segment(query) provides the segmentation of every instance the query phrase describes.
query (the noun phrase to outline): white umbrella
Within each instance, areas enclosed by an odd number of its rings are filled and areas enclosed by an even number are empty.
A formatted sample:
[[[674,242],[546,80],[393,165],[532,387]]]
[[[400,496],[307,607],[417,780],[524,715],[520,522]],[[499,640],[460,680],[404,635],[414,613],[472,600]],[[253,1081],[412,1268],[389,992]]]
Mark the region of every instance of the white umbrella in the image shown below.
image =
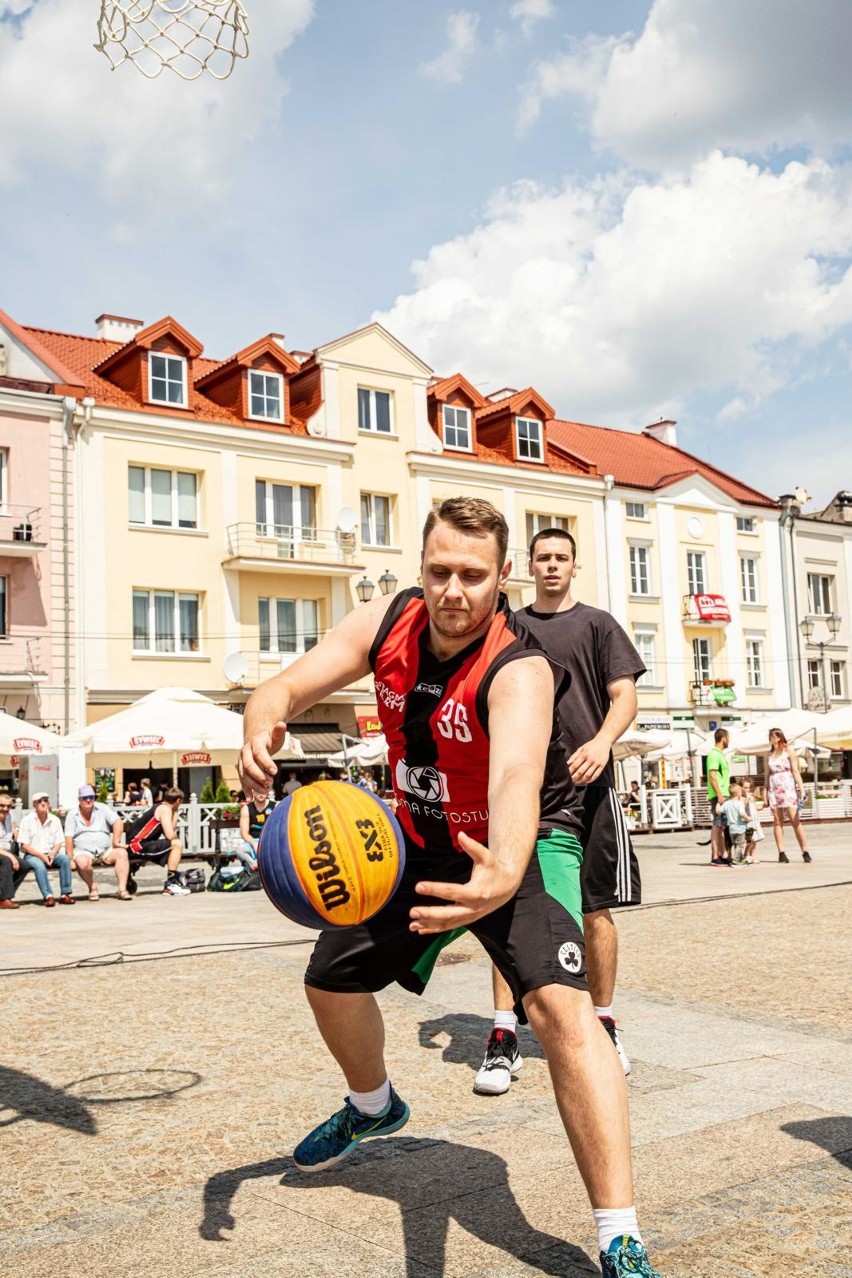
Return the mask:
[[[676,729],[667,734],[668,740],[659,750],[653,752],[649,757],[650,762],[657,759],[676,759],[694,756],[706,756],[712,747],[712,734],[708,736],[700,731],[692,729]]]
[[[816,733],[818,742],[822,745],[838,749],[852,749],[852,707],[842,707],[823,715],[817,715]]]
[[[327,756],[330,766],[341,767],[353,762],[364,768],[388,763],[386,739],[382,733],[372,737],[359,739],[356,744],[348,745],[344,756],[342,751],[336,754]]]
[[[33,724],[20,720],[15,716],[4,713],[0,715],[0,756],[8,758],[14,756],[51,753],[55,750],[60,738],[55,734]]]
[[[224,761],[234,761],[243,743],[243,717],[195,691],[178,687],[165,687],[142,697],[126,709],[82,728],[64,738],[65,743],[82,745],[88,755],[108,756],[114,760],[122,756],[140,757],[168,756],[175,767],[181,764],[214,762],[213,755],[228,756]],[[296,739],[288,734],[278,758],[300,758],[303,754]],[[209,755],[211,758],[193,759],[191,755]]]
[[[629,728],[615,743],[612,750],[615,761],[619,761],[631,757],[647,755],[653,752],[662,750],[666,745],[671,734],[667,732],[653,731],[645,732]]]
[[[730,735],[729,747],[735,753],[754,754],[769,753],[769,731],[773,728],[780,728],[789,742],[794,742],[800,737],[813,734],[815,728],[819,730],[822,720],[827,717],[805,710],[792,709],[784,711],[771,713],[753,721],[747,728],[733,730]]]

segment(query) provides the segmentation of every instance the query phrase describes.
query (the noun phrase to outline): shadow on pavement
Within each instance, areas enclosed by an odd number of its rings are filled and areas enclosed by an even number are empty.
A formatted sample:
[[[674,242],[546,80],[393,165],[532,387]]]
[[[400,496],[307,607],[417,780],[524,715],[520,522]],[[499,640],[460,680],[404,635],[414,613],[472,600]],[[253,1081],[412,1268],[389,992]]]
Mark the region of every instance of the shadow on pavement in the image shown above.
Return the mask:
[[[441,1140],[390,1137],[370,1145],[369,1152],[358,1151],[344,1163],[325,1172],[306,1175],[297,1170],[289,1157],[280,1157],[218,1173],[207,1181],[204,1192],[205,1215],[198,1232],[207,1241],[227,1241],[223,1231],[233,1229],[236,1223],[230,1209],[235,1193],[248,1180],[276,1177],[286,1189],[301,1192],[342,1186],[355,1193],[397,1203],[401,1212],[407,1272],[411,1278],[433,1270],[444,1274],[446,1242],[450,1221],[455,1221],[466,1233],[544,1273],[564,1278],[585,1278],[600,1272],[582,1249],[559,1238],[536,1230],[527,1220],[510,1190],[506,1162],[494,1153]],[[279,1206],[287,1207],[287,1198],[278,1198]],[[365,1225],[369,1219],[369,1208],[365,1203]],[[388,1248],[387,1236],[378,1245]]]
[[[482,1063],[486,1045],[492,1026],[491,1018],[468,1013],[450,1013],[420,1023],[419,1046],[429,1049],[442,1049],[442,1061],[452,1064],[464,1064],[477,1071]],[[528,1027],[519,1026],[518,1033],[519,1046],[522,1058],[545,1059],[543,1050]],[[437,1040],[446,1035],[450,1042],[442,1043]]]
[[[81,1100],[68,1094],[61,1088],[56,1088],[31,1075],[0,1065],[0,1127],[28,1119],[74,1130],[82,1134],[95,1135],[97,1131],[97,1122],[87,1107]],[[6,1110],[17,1111],[10,1117],[6,1116]]]
[[[782,1125],[780,1129],[798,1139],[811,1142],[826,1150],[845,1167],[852,1169],[852,1116],[840,1115],[807,1120],[793,1121]]]

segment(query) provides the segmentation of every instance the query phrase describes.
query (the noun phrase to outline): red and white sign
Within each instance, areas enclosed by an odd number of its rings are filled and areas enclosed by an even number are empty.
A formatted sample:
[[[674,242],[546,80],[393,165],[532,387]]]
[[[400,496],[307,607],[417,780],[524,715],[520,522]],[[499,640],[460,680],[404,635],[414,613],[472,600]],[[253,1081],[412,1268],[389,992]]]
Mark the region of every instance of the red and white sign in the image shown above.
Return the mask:
[[[159,735],[151,734],[144,735],[132,736],[129,742],[131,748],[160,747],[164,746],[164,737]]]
[[[180,758],[180,766],[184,767],[200,765],[210,765],[212,762],[212,757],[209,752],[201,751],[183,753]]]
[[[731,617],[729,608],[724,597],[717,595],[701,594],[694,595],[693,599],[699,620],[703,621],[730,622]]]
[[[383,732],[380,719],[375,716],[357,716],[357,720],[359,733],[362,738],[378,736]]]
[[[13,748],[16,753],[41,753],[42,749],[41,742],[34,738],[22,737],[20,738],[15,738],[13,742]]]

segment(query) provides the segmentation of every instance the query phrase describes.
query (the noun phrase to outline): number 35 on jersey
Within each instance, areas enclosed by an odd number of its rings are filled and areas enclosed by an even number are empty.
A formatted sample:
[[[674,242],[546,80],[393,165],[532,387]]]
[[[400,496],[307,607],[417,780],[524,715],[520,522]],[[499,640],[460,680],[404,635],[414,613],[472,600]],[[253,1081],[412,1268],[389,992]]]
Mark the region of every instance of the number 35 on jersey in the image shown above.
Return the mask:
[[[437,721],[437,727],[442,736],[463,743],[471,741],[472,736],[468,722],[467,710],[465,706],[451,698],[445,704]]]

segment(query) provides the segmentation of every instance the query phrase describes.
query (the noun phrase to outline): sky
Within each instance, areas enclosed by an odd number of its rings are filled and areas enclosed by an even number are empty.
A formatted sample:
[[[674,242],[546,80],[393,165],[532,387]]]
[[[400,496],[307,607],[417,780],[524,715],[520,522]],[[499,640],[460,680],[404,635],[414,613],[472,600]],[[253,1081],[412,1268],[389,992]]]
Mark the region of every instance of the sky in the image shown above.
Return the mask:
[[[102,311],[152,321],[170,313],[203,342],[207,357],[222,358],[270,331],[283,332],[290,349],[310,349],[377,318],[442,376],[460,370],[484,391],[534,385],[564,418],[637,431],[662,417],[676,419],[679,444],[772,496],[803,486],[817,510],[852,481],[852,170],[852,3],[840,0],[499,0],[461,5],[435,0],[247,0],[250,54],[227,80],[146,79],[128,64],[114,70],[94,46],[99,0],[0,0],[0,243],[0,306],[22,323],[87,334]]]

